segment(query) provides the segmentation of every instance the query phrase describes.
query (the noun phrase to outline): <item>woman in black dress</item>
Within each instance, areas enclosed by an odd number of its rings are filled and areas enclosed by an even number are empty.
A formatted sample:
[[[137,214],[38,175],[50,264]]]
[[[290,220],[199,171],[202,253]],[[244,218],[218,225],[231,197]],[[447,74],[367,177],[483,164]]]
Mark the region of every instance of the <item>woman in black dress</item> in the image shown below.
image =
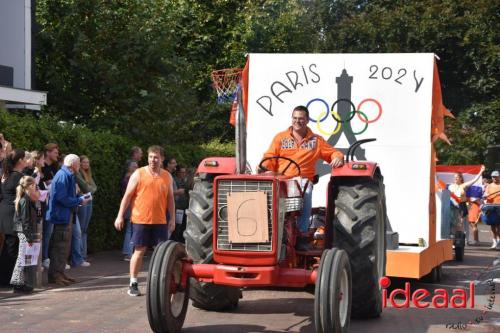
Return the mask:
[[[4,173],[1,179],[0,192],[1,201],[0,202],[0,232],[6,236],[0,257],[0,284],[5,286],[9,284],[17,257],[19,243],[17,233],[13,230],[15,209],[14,202],[16,195],[16,190],[20,180],[23,176],[22,172],[25,166],[25,150],[15,149],[9,153],[4,160]]]

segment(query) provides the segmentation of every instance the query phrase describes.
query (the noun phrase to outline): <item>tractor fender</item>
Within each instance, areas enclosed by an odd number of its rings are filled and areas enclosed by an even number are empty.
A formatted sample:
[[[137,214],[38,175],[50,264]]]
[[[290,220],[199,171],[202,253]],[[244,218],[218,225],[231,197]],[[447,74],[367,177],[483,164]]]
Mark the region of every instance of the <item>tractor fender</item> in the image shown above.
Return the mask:
[[[236,157],[208,157],[201,161],[197,169],[197,173],[214,174],[236,174]]]
[[[333,168],[331,172],[331,177],[368,177],[373,178],[375,174],[378,167],[377,163],[373,162],[363,161],[352,161],[345,163],[341,168]]]

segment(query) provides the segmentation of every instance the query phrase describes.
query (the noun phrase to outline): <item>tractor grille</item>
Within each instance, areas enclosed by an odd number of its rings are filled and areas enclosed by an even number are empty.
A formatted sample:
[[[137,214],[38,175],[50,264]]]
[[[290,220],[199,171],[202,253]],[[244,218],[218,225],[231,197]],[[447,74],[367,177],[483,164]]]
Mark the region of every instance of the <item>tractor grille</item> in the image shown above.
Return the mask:
[[[272,224],[273,211],[272,202],[272,189],[273,183],[269,181],[229,180],[222,180],[218,182],[217,193],[217,240],[217,250],[242,251],[267,252],[272,251],[272,233],[273,235]],[[261,243],[230,243],[228,239],[227,202],[227,194],[234,192],[255,192],[258,191],[266,192],[267,196],[268,216],[268,228],[269,242]]]

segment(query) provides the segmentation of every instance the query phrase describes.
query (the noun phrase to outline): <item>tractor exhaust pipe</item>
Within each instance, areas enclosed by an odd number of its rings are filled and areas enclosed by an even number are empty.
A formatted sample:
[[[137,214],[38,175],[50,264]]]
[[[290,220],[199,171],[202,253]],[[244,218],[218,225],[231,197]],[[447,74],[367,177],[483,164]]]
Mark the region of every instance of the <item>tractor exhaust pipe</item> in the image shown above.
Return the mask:
[[[236,147],[236,174],[245,174],[246,172],[247,157],[246,152],[246,124],[245,115],[243,110],[242,91],[240,87],[237,92],[237,101],[238,105],[236,115],[235,137]]]

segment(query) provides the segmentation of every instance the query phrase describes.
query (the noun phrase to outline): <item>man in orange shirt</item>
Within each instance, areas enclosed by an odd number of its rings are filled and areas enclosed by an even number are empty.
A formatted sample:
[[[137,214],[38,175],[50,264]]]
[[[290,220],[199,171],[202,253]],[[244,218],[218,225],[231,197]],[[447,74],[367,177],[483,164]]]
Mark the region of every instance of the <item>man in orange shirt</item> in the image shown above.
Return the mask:
[[[277,134],[274,138],[269,148],[264,155],[264,158],[275,156],[287,157],[295,161],[300,166],[301,177],[310,180],[305,192],[304,199],[303,210],[298,222],[299,230],[303,233],[308,231],[312,205],[312,182],[315,175],[315,165],[319,158],[329,163],[332,168],[336,168],[341,167],[344,163],[344,155],[339,151],[326,142],[322,136],[314,134],[307,125],[309,121],[309,110],[304,106],[296,106],[292,113],[292,126],[286,130]],[[283,173],[289,176],[297,175],[298,171],[293,164],[285,170],[289,164],[289,161],[282,159],[267,160],[263,165],[270,170]],[[305,239],[298,238],[298,249],[305,247]]]
[[[133,199],[131,219],[132,232],[131,241],[134,251],[130,261],[130,284],[128,292],[129,296],[139,296],[140,292],[138,288],[138,284],[137,277],[142,264],[142,260],[146,249],[168,239],[168,231],[172,232],[175,228],[175,205],[173,193],[173,180],[169,173],[161,168],[164,157],[164,150],[159,146],[152,146],[148,148],[148,165],[138,169],[132,174],[128,183],[126,191],[122,199],[119,212],[114,224],[117,230],[122,230],[124,225],[124,214]],[[168,227],[166,218],[168,209],[169,215]]]

